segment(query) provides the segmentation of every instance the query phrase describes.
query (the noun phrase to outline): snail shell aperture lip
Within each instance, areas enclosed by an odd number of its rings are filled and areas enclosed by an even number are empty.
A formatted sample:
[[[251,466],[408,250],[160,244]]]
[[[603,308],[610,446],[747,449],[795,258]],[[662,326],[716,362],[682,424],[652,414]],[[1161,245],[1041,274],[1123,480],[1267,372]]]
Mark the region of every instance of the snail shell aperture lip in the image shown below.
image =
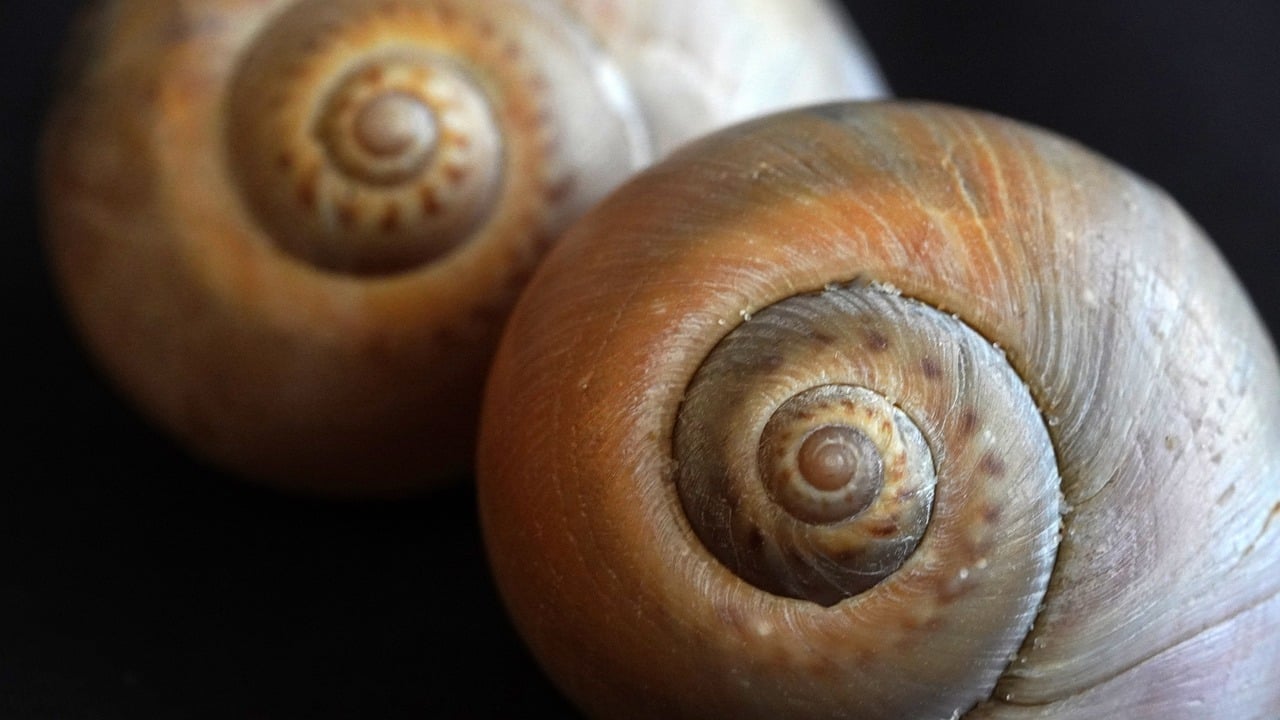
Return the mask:
[[[106,0],[78,49],[77,70],[50,116],[41,173],[50,261],[73,320],[104,369],[140,408],[200,455],[236,472],[288,488],[342,495],[387,495],[417,491],[458,475],[470,463],[483,378],[508,311],[539,260],[565,226],[630,174],[694,135],[779,105],[884,92],[872,65],[829,7],[815,0],[602,3],[595,0],[196,0],[178,3]],[[803,80],[777,84],[760,55],[781,57]],[[667,96],[655,91],[662,75],[679,67],[679,87]]]
[[[514,312],[490,375],[478,452],[479,506],[491,564],[517,627],[556,683],[588,713],[602,717],[1099,718],[1229,717],[1262,720],[1280,715],[1280,368],[1257,315],[1208,240],[1167,196],[1141,179],[1058,136],[989,115],[927,103],[822,105],[740,125],[699,141],[633,179],[574,225],[535,276]],[[850,590],[830,582],[843,566],[810,537],[864,517],[813,523],[773,506],[760,445],[771,417],[792,398],[823,387],[862,387],[919,427],[938,477],[929,520],[917,547],[875,584]],[[1015,414],[986,399],[951,401],[1003,374],[997,393],[1018,398]],[[1032,516],[1012,503],[1042,507],[1044,521],[1009,542],[984,542]],[[1043,586],[1029,581],[1019,565],[1052,569]],[[720,355],[756,334],[752,351]],[[849,425],[814,412],[813,426]],[[1014,598],[1029,602],[1026,613],[1007,611]]]

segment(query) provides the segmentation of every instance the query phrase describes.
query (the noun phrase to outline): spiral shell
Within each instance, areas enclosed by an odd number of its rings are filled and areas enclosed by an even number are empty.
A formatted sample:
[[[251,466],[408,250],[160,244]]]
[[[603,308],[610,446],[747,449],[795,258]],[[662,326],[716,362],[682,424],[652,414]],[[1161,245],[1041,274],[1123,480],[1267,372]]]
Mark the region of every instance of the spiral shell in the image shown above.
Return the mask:
[[[528,4],[378,3],[350,0],[295,3],[259,32],[236,69],[227,100],[228,157],[244,200],[274,243],[319,267],[340,272],[385,273],[410,270],[442,257],[472,239],[509,245],[523,234],[548,234],[562,221],[554,215],[579,213],[588,193],[576,188],[610,187],[650,156],[650,146],[628,97],[608,94],[602,83],[619,82],[617,69],[599,49],[587,45],[569,19]],[[580,124],[591,117],[590,130]]]
[[[1057,543],[1059,481],[1044,426],[1025,387],[991,345],[951,316],[867,285],[793,297],[770,306],[734,330],[707,356],[691,383],[676,421],[673,450],[678,462],[675,479],[691,527],[724,565],[752,584],[771,593],[832,605],[899,573],[909,556],[920,570],[911,593],[945,595],[952,602],[981,580],[988,567],[1008,573],[1002,582],[985,583],[1000,595],[971,597],[977,608],[1008,601],[1008,609],[979,613],[1014,627],[1017,635],[988,656],[999,659],[1016,649],[1044,591]],[[931,517],[938,474],[951,480],[937,495],[938,514],[929,545],[916,552]],[[945,642],[939,639],[927,647],[933,653]],[[957,488],[978,488],[956,496]]]
[[[819,1],[698,4],[531,0],[192,0],[174,3],[116,0],[99,6],[79,47],[72,81],[49,123],[43,173],[49,252],[67,302],[91,348],[131,397],[201,454],[249,475],[286,485],[340,493],[399,492],[451,474],[469,460],[483,374],[509,307],[539,258],[564,226],[620,181],[693,134],[784,104],[882,92],[874,71],[838,16]],[[690,28],[718,7],[718,25]],[[754,59],[763,52],[782,65],[770,67]],[[790,84],[779,81],[795,72],[808,79]]]
[[[487,389],[478,460],[481,515],[498,584],[519,628],[558,686],[594,716],[612,717],[1091,718],[1274,718],[1280,710],[1280,369],[1257,316],[1208,241],[1160,190],[1063,139],[995,117],[927,104],[855,104],[796,111],[715,134],[636,178],[576,224],[536,276],[512,317]],[[922,534],[909,522],[929,511]]]

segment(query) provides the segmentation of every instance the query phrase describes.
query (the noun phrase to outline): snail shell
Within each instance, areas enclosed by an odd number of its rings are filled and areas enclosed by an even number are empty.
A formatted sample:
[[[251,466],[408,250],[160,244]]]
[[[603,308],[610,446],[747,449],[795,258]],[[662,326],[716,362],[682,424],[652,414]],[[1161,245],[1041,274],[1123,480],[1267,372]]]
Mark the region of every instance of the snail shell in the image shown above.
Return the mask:
[[[883,88],[854,35],[822,0],[683,3],[523,0],[195,0],[169,3],[117,0],[96,6],[76,47],[71,79],[47,129],[43,170],[48,252],[67,304],[87,342],[109,373],[144,410],[201,454],[242,473],[287,486],[337,493],[397,493],[448,475],[469,463],[482,379],[508,309],[539,258],[565,224],[630,174],[693,134],[780,106],[824,98],[878,94]]]
[[[993,116],[926,104],[849,104],[797,111],[716,133],[639,176],[575,224],[535,277],[512,317],[487,388],[477,463],[481,519],[498,585],[520,631],[557,684],[589,713],[601,717],[1095,718],[1275,718],[1280,707],[1280,367],[1252,307],[1209,242],[1175,204],[1153,186],[1064,139]]]

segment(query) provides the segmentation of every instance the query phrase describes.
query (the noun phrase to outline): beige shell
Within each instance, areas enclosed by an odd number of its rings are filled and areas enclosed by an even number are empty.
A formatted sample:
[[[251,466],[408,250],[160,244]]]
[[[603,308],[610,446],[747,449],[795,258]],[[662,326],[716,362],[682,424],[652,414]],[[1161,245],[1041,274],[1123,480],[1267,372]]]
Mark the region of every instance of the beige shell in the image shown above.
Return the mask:
[[[518,628],[559,687],[594,717],[1145,719],[1280,717],[1280,366],[1260,321],[1211,244],[1177,206],[1153,186],[1062,138],[989,115],[925,104],[848,104],[792,112],[715,134],[635,178],[573,227],[537,274],[515,311],[495,361],[481,425],[478,478],[483,528],[497,581]],[[902,456],[937,473],[927,527],[917,539],[908,526],[919,491],[889,484]],[[868,536],[919,544],[897,553],[868,553]],[[878,478],[881,489],[868,504],[837,499]],[[918,429],[928,448],[903,451],[890,438]],[[797,502],[779,483],[801,488]]]
[[[876,72],[842,18],[819,0],[685,3],[524,0],[186,0],[114,0],[97,5],[75,47],[72,71],[46,134],[42,179],[50,260],[75,322],[106,370],[141,408],[200,454],[238,472],[281,485],[333,493],[395,493],[422,487],[465,468],[470,458],[482,379],[508,309],[542,254],[566,224],[629,175],[694,134],[787,104],[882,93]]]

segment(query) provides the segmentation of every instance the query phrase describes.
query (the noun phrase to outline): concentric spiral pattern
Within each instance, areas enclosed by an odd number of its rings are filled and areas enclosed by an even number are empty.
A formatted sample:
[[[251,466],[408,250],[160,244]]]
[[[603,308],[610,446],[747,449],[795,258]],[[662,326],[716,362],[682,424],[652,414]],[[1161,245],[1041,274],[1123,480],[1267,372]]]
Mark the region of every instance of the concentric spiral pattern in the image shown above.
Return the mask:
[[[387,273],[409,270],[488,234],[523,234],[533,238],[553,232],[559,219],[581,202],[574,189],[580,182],[593,193],[616,183],[629,169],[647,160],[649,151],[635,107],[600,84],[619,82],[601,50],[571,33],[574,23],[553,5],[502,0],[481,6],[452,0],[402,0],[382,2],[299,1],[265,28],[239,65],[228,103],[228,151],[246,201],[278,247],[324,269],[353,273]],[[577,123],[593,118],[588,154],[579,145]]]
[[[105,0],[98,3],[77,52],[76,71],[50,114],[42,170],[49,258],[74,320],[105,370],[142,411],[198,455],[240,475],[303,491],[364,495],[409,493],[461,479],[472,461],[481,389],[507,315],[534,270],[569,223],[634,172],[692,137],[775,107],[885,92],[868,54],[827,0],[737,0],[624,2],[602,0]]]
[[[1048,133],[987,115],[922,103],[821,105],[715,133],[635,178],[571,228],[535,277],[512,315],[489,378],[479,446],[479,504],[494,574],[521,633],[566,693],[595,717],[1071,720],[1225,717],[1271,720],[1280,710],[1280,368],[1269,340],[1213,248],[1167,197],[1122,169]]]
[[[915,567],[934,584],[945,604],[996,582],[1009,593],[983,602],[1010,602],[1000,614],[1026,629],[1044,592],[1057,543],[1059,482],[1047,435],[1027,390],[993,347],[952,317],[872,287],[855,285],[793,297],[763,309],[721,341],[697,371],[677,420],[674,449],[678,467],[676,481],[691,525],[713,553],[735,573],[764,590],[828,605],[865,591],[904,567],[926,534],[939,474],[948,487],[938,493],[944,517]],[[1017,436],[995,437],[987,417],[1028,427]],[[1012,654],[1022,637],[997,652]],[[949,518],[963,518],[962,524],[948,527]],[[934,576],[929,567],[950,569]]]
[[[784,511],[804,522],[818,524],[843,522],[858,516],[881,495],[916,500],[922,531],[936,480],[929,450],[915,424],[878,394],[856,386],[829,384],[803,391],[784,402],[770,418],[760,437],[759,468],[770,496]]]

